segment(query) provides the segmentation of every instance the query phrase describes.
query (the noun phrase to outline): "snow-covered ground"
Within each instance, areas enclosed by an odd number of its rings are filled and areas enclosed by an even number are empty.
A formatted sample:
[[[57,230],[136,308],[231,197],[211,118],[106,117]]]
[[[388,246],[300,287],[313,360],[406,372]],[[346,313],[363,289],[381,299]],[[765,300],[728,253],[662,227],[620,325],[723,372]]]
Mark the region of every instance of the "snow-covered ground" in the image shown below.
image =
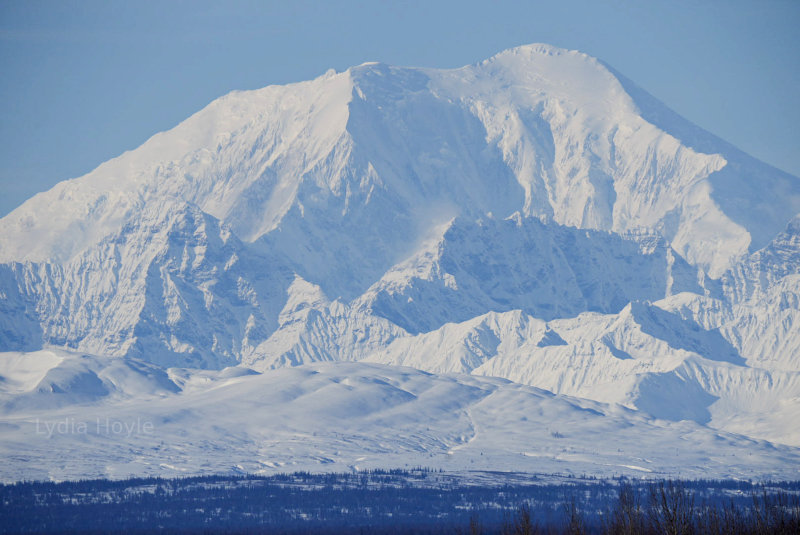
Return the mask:
[[[118,478],[131,475],[179,475],[238,472],[269,473],[299,470],[344,471],[372,468],[425,466],[452,471],[485,470],[604,475],[766,478],[800,478],[800,450],[709,429],[693,422],[672,422],[651,418],[629,409],[563,396],[500,379],[453,374],[430,374],[410,368],[362,363],[324,363],[272,370],[259,375],[239,367],[214,372],[171,369],[165,374],[144,363],[94,358],[57,351],[44,351],[25,355],[3,355],[3,361],[13,361],[3,372],[27,379],[5,389],[0,441],[5,461],[0,470],[2,480],[102,477]],[[81,399],[72,398],[68,392],[72,388],[84,393]]]

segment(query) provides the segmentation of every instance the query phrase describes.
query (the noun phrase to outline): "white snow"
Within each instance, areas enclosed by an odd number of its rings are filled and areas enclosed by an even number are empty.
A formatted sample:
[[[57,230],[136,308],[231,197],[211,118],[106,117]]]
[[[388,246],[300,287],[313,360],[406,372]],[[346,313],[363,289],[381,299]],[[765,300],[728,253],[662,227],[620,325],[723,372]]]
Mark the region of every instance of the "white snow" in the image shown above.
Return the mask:
[[[40,405],[5,413],[0,419],[0,444],[5,460],[0,471],[1,480],[103,477],[117,478],[135,475],[169,476],[226,472],[276,473],[295,470],[338,471],[373,468],[425,466],[453,471],[495,470],[571,474],[680,476],[695,477],[797,478],[800,450],[709,429],[692,422],[671,422],[649,418],[630,410],[567,397],[497,379],[455,375],[432,375],[409,368],[360,363],[327,363],[269,371],[261,374],[175,370],[170,374],[193,383],[185,391],[160,396],[131,382],[124,398],[55,409],[43,397],[59,394],[40,392]],[[190,378],[196,373],[206,378],[205,385]],[[81,360],[79,354],[66,360]]]
[[[682,119],[609,67],[586,55],[541,44],[511,49],[480,63],[453,70],[402,68],[372,62],[306,82],[227,94],[174,128],[88,173],[34,197],[0,221],[0,451],[9,458],[4,478],[209,472],[239,465],[250,471],[359,466],[433,465],[446,468],[497,467],[543,471],[671,473],[796,477],[800,397],[800,180],[763,164]],[[84,422],[107,414],[121,421],[143,416],[160,425],[159,438],[61,435],[44,440],[35,430],[35,420]]]

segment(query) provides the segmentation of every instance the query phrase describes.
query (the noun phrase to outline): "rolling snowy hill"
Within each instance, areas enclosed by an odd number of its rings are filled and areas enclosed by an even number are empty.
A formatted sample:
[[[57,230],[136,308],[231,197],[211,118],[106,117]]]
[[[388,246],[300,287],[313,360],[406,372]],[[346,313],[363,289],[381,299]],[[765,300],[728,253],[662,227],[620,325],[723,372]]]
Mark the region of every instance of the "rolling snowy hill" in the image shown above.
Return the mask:
[[[494,378],[428,374],[411,368],[361,363],[317,364],[253,374],[235,368],[202,372],[172,369],[168,375],[153,372],[146,364],[115,359],[95,359],[53,350],[19,355],[4,355],[29,373],[43,376],[37,387],[15,396],[16,406],[4,405],[0,442],[4,450],[3,480],[38,479],[118,478],[133,475],[179,475],[205,473],[272,473],[302,470],[341,471],[385,467],[433,466],[450,471],[526,471],[542,473],[650,476],[797,478],[800,450],[714,430],[695,423],[655,420],[631,410],[564,396]],[[66,392],[73,387],[83,390],[81,400]]]

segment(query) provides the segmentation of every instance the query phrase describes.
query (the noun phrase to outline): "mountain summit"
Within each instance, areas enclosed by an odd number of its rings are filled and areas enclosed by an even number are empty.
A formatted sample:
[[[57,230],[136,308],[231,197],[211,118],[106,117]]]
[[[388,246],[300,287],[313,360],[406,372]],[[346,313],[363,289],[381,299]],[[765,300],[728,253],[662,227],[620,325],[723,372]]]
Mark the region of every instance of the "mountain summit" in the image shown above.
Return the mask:
[[[799,180],[749,158],[678,117],[648,95],[589,56],[544,45],[530,45],[508,50],[480,63],[454,70],[402,68],[370,63],[301,83],[232,93],[217,100],[170,131],[154,136],[139,148],[106,163],[84,177],[62,183],[33,198],[0,221],[0,261],[67,261],[138,217],[146,204],[168,197],[186,201],[227,224],[244,242],[277,238],[278,232],[299,233],[304,242],[335,224],[337,248],[352,230],[360,254],[346,265],[334,264],[349,276],[372,268],[382,273],[398,260],[396,252],[407,253],[432,226],[456,215],[507,217],[518,211],[524,217],[538,217],[575,227],[622,232],[634,229],[652,229],[664,236],[683,257],[718,277],[738,256],[766,245],[800,209]],[[319,250],[310,258],[296,258],[303,265],[330,253]],[[294,241],[288,255],[298,255]]]

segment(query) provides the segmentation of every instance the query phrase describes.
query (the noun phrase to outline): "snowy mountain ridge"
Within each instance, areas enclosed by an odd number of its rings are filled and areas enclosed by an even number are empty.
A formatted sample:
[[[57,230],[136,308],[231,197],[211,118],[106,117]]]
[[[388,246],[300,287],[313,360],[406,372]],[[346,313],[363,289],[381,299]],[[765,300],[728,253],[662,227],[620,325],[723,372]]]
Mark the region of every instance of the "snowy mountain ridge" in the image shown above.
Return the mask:
[[[396,213],[454,204],[466,215],[490,212],[505,218],[518,209],[526,216],[541,215],[571,226],[619,231],[638,227],[659,228],[673,244],[692,228],[693,242],[679,247],[697,249],[700,218],[718,217],[714,231],[740,237],[730,242],[731,250],[714,251],[721,268],[751,243],[750,232],[772,236],[800,209],[800,195],[794,178],[761,164],[765,186],[756,200],[704,179],[725,168],[730,147],[720,141],[719,154],[700,154],[639,116],[636,103],[610,71],[589,56],[542,45],[532,45],[506,51],[482,63],[449,71],[393,67],[370,63],[336,74],[330,72],[312,81],[228,94],[169,131],[154,136],[141,147],[106,163],[85,177],[65,182],[32,199],[0,221],[4,236],[39,237],[35,244],[9,239],[3,241],[2,260],[65,260],[93,243],[93,236],[110,233],[150,199],[175,196],[228,223],[243,240],[252,242],[280,225],[289,226],[292,211],[327,199],[345,212],[380,203],[376,196],[392,196]],[[757,208],[768,194],[772,217],[737,222],[720,209],[731,199]],[[36,218],[46,205],[59,207],[47,220]],[[681,214],[700,204],[711,214]],[[478,155],[463,150],[483,145]],[[433,200],[421,203],[421,193]]]
[[[461,386],[492,376],[601,404],[608,415],[624,408],[678,426],[687,420],[705,430],[799,447],[800,396],[800,180],[750,157],[682,119],[612,69],[587,55],[542,44],[508,50],[482,62],[454,70],[400,68],[373,62],[297,84],[230,93],[173,128],[87,174],[35,196],[0,221],[0,344],[4,406],[34,411],[57,390],[69,393],[53,406],[118,403],[161,388],[169,397],[228,368],[234,376],[260,371],[266,385],[285,368],[351,360],[354,373],[373,373],[377,366],[411,367],[438,375],[461,374]],[[32,380],[30,359],[51,351],[67,356],[53,377]],[[184,377],[145,388],[125,381],[141,372],[147,377]]]

